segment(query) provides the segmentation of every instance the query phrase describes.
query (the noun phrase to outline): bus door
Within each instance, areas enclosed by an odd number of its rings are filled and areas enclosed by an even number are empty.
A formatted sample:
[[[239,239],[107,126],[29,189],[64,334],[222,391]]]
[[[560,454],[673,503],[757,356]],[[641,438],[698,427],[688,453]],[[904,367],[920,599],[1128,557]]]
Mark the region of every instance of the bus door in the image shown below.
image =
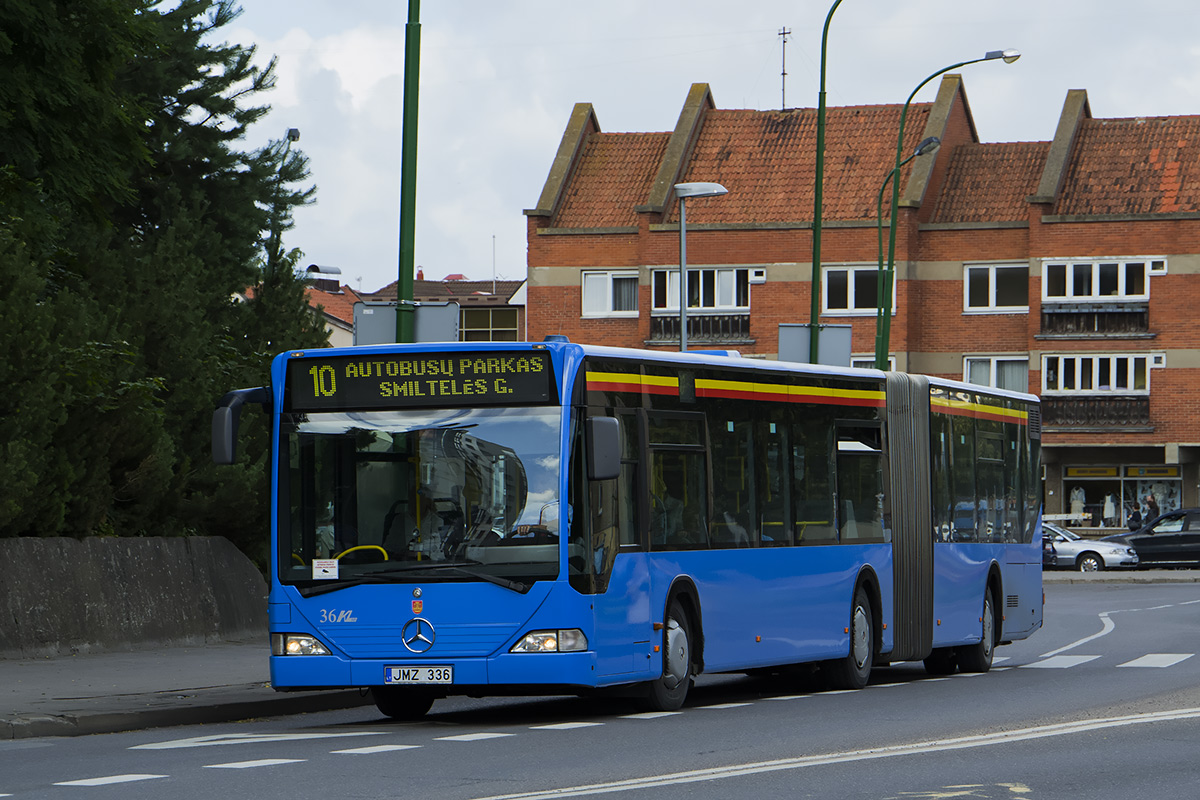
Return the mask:
[[[587,544],[569,556],[573,584],[578,573],[590,576],[583,591],[593,595],[594,623],[592,648],[597,658],[597,678],[649,672],[652,629],[649,574],[645,544],[639,533],[639,520],[647,518],[638,488],[642,480],[642,411],[617,410],[621,439],[621,469],[617,479],[577,481],[572,488],[577,497],[585,498],[584,528],[580,535]],[[612,415],[611,410],[590,409],[588,413],[601,416]]]

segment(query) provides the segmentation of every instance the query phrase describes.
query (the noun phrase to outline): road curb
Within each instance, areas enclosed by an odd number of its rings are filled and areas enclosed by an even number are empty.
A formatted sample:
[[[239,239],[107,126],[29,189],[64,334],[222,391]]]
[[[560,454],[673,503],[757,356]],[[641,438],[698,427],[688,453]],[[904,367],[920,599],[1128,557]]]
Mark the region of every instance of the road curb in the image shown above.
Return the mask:
[[[80,701],[79,709],[51,715],[29,713],[0,718],[0,740],[87,735],[101,733],[113,733],[170,726],[235,722],[255,718],[311,713],[360,707],[372,703],[369,695],[357,689],[298,693],[276,693],[263,683],[244,686],[156,693],[122,698],[118,708],[109,697]]]

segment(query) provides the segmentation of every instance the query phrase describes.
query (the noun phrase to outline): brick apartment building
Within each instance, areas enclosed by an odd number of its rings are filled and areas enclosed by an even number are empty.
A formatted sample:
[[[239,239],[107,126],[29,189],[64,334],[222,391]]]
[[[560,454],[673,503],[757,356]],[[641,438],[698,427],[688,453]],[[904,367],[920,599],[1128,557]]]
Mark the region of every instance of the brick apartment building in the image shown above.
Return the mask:
[[[1102,120],[1092,116],[1085,90],[1069,91],[1051,141],[980,143],[960,75],[946,75],[933,102],[909,106],[904,154],[930,135],[941,139],[941,149],[914,159],[902,170],[890,356],[896,369],[1033,392],[1043,398],[1046,514],[1076,513],[1078,527],[1116,527],[1152,493],[1162,510],[1200,505],[1200,425],[1192,399],[1200,388],[1199,324],[1186,309],[1200,300],[1200,116]],[[687,203],[688,339],[693,346],[731,348],[753,357],[777,358],[780,324],[810,321],[816,110],[718,110],[707,85],[695,84],[672,132],[602,133],[591,104],[576,104],[536,208],[527,210],[529,339],[563,333],[578,341],[670,350],[678,349],[679,209],[671,187],[677,182],[719,181],[730,193]],[[827,110],[820,308],[822,324],[851,324],[853,363],[872,363],[876,329],[877,197],[894,160],[901,106],[834,107]]]

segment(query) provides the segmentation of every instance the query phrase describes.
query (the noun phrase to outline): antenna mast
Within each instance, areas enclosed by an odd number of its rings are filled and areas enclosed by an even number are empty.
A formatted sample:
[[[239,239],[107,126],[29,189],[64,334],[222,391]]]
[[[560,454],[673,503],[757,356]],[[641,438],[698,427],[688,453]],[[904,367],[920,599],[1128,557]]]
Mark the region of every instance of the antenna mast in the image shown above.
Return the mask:
[[[786,44],[791,31],[785,27],[782,27],[778,34],[781,38],[781,110],[786,108]]]

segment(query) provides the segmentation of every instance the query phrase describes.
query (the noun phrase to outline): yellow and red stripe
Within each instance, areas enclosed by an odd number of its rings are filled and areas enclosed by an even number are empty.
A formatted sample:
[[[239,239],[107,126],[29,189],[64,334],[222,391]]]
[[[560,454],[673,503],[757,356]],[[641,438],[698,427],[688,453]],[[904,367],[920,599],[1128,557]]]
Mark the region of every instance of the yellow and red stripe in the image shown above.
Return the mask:
[[[1028,413],[1024,410],[1007,408],[946,397],[932,396],[930,400],[931,404],[931,410],[935,413],[969,417],[1022,425],[1028,425]]]
[[[586,376],[586,386],[588,391],[606,391],[629,392],[646,394],[679,396],[679,380],[675,377],[620,373],[599,372],[587,371]]]
[[[885,394],[882,390],[833,388],[708,379],[696,379],[696,396],[718,398],[846,406],[885,407]]]

